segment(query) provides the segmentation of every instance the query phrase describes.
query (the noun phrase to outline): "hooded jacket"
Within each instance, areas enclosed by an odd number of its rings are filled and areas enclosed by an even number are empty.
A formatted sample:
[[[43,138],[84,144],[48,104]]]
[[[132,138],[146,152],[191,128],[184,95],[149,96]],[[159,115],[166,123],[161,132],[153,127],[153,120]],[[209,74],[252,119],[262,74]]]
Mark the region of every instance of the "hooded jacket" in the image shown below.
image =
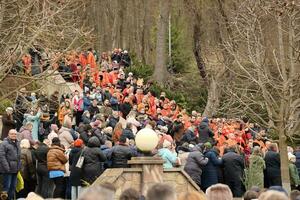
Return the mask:
[[[52,146],[51,146],[47,154],[47,166],[49,171],[55,170],[59,170],[65,172],[66,168],[65,169],[65,164],[66,164],[68,160],[64,153],[65,151],[64,149],[58,146],[54,145]]]
[[[96,179],[98,177],[103,173],[104,169],[104,162],[106,161],[106,157],[105,156],[100,149],[100,143],[99,139],[95,136],[94,136],[89,139],[87,146],[88,147],[83,150],[84,162],[84,163],[82,167],[82,179],[87,182],[89,183],[93,183]]]
[[[199,143],[213,142],[213,138],[214,134],[211,129],[210,129],[208,124],[209,122],[207,118],[204,118],[198,127],[199,139]]]
[[[109,156],[111,159],[112,163],[112,167],[115,168],[128,168],[129,166],[127,163],[128,159],[129,161],[133,155],[132,151],[131,151],[130,147],[129,147],[124,144],[121,144],[114,146],[111,151],[111,155]]]
[[[201,180],[202,168],[208,163],[208,159],[204,157],[204,155],[196,148],[192,150],[194,151],[192,152],[190,152],[188,156],[186,164],[184,168],[184,169],[196,183],[200,186],[201,184]]]

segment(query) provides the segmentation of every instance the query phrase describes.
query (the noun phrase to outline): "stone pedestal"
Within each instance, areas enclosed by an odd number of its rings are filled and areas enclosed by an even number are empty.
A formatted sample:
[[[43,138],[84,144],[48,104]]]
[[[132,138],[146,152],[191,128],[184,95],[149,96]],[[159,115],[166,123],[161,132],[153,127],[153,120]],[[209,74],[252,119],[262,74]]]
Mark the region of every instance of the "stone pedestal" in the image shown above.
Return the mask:
[[[128,161],[128,164],[130,164],[132,168],[138,168],[142,170],[141,177],[141,181],[140,190],[144,196],[145,194],[146,196],[147,189],[153,185],[153,184],[163,182],[163,165],[164,161],[161,158],[157,157],[135,157],[131,159],[133,160]]]
[[[127,162],[130,164],[131,168],[111,168],[106,170],[92,185],[99,185],[105,183],[110,183],[114,185],[117,190],[115,199],[117,200],[123,191],[129,188],[133,188],[140,192],[141,194],[146,195],[147,191],[153,184],[162,182],[174,186],[175,190],[178,195],[183,192],[192,191],[201,191],[197,185],[182,168],[163,169],[163,165],[164,161],[159,157],[134,157]]]

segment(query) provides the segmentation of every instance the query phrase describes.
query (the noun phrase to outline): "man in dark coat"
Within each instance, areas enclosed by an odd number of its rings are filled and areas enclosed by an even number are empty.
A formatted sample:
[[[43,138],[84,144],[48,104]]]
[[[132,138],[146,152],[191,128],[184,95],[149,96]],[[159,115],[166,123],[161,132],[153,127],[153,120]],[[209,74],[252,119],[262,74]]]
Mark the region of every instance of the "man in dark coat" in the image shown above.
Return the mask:
[[[125,67],[125,68],[130,66],[131,64],[131,59],[129,55],[127,50],[124,50],[123,55],[122,53],[120,65]]]
[[[59,93],[60,92],[56,91],[50,96],[49,105],[49,109],[50,117],[51,119],[58,110],[59,106]]]
[[[15,103],[15,109],[14,116],[16,121],[17,121],[16,125],[16,129],[19,130],[21,127],[23,123],[24,119],[24,115],[29,107],[30,106],[28,106],[31,100],[27,95],[26,92],[27,94],[26,88],[21,88],[17,95],[17,97]]]
[[[6,112],[7,113],[3,114],[2,119],[2,123],[3,123],[1,139],[2,140],[8,136],[9,129],[10,130],[16,128],[16,121],[14,120],[13,113],[13,108],[9,107],[7,109],[6,107]]]
[[[122,116],[125,120],[127,116],[128,115],[132,108],[131,104],[129,102],[129,98],[127,97],[125,97],[124,101],[121,105],[120,103],[120,110],[122,114]]]
[[[209,143],[206,143],[204,144],[206,149],[204,153],[204,156],[208,158],[208,160],[209,160],[207,164],[203,169],[201,178],[202,180],[202,187],[203,191],[207,191],[205,190],[212,185],[217,184],[218,182],[218,173],[219,169],[223,163],[221,158],[218,158],[219,152],[218,153],[217,149],[212,148],[212,145]]]
[[[119,115],[118,111],[113,111],[112,116],[110,116],[108,122],[107,126],[109,126],[113,128],[114,129],[116,125],[119,121]]]
[[[132,124],[131,123],[127,123],[126,126],[127,127],[123,130],[122,135],[124,137],[128,138],[130,141],[130,139],[134,139],[135,137],[131,128],[132,128]]]
[[[129,146],[129,141],[126,137],[122,136],[121,135],[119,142],[119,144],[113,147],[110,153],[110,155],[108,155],[108,157],[112,162],[112,167],[115,168],[128,168],[129,166],[127,163],[128,159],[129,161],[133,155],[131,148]]]
[[[40,143],[38,147],[34,152],[34,156],[35,156],[37,163],[37,170],[36,168],[37,176],[37,184],[36,193],[43,197],[44,198],[51,198],[52,196],[53,191],[54,187],[54,183],[53,182],[49,177],[47,166],[47,154],[49,150],[49,147],[44,143]],[[46,142],[46,140],[43,141]]]
[[[90,119],[93,119],[94,116],[99,113],[99,109],[97,103],[98,103],[96,99],[95,98],[92,102],[92,103],[89,108],[88,110],[90,114]]]
[[[277,145],[273,143],[269,145],[269,148],[264,158],[266,166],[265,173],[266,178],[267,182],[267,187],[276,186],[281,186],[281,177],[280,162],[280,158],[279,154],[277,150]]]
[[[198,127],[199,138],[199,142],[202,143],[210,142],[213,143],[213,138],[214,134],[210,128],[209,127],[209,122],[208,118],[204,118]]]
[[[232,192],[234,197],[242,197],[243,193],[243,186],[242,182],[244,169],[244,160],[242,156],[236,153],[235,148],[236,147],[230,147],[227,151],[227,152],[223,157],[224,174],[224,178],[225,184],[229,186]]]
[[[185,132],[181,139],[181,143],[188,142],[186,143],[190,143],[192,142],[197,143],[197,138],[194,132],[194,128],[193,127],[189,127]]]
[[[91,184],[103,173],[104,169],[104,162],[106,161],[106,157],[105,156],[100,149],[101,144],[100,143],[99,139],[95,136],[94,136],[89,139],[87,146],[87,148],[83,150],[84,162],[84,163],[82,167],[82,179],[90,184]]]
[[[10,131],[9,129],[8,137],[4,139],[4,140],[0,145],[0,173],[3,174],[3,192],[7,192],[9,200],[13,199],[16,188],[17,180],[17,174],[18,172],[21,168],[21,150],[19,142],[17,140],[17,132],[15,129],[11,129]]]
[[[200,146],[196,145],[189,154],[184,169],[189,175],[197,184],[200,188],[201,184],[201,180],[202,168],[208,163],[208,159],[204,157],[204,156],[201,151]]]

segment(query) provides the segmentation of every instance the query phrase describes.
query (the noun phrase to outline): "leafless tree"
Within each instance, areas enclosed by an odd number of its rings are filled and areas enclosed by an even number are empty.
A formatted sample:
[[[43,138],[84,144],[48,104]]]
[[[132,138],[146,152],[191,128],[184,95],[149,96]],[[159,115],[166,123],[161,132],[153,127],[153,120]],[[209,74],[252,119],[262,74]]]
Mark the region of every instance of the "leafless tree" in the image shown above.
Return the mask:
[[[296,1],[277,1],[273,0],[257,1],[245,0],[247,1],[240,1],[236,14],[230,21],[234,36],[225,42],[226,49],[234,59],[234,64],[227,67],[234,76],[233,81],[228,85],[225,93],[230,100],[231,108],[237,110],[241,114],[247,114],[261,124],[270,128],[279,136],[279,145],[280,151],[282,183],[285,188],[290,192],[290,186],[287,153],[287,139],[295,140],[299,139],[300,127],[300,84],[299,80],[300,76],[300,62],[299,58],[300,54],[300,4]]]

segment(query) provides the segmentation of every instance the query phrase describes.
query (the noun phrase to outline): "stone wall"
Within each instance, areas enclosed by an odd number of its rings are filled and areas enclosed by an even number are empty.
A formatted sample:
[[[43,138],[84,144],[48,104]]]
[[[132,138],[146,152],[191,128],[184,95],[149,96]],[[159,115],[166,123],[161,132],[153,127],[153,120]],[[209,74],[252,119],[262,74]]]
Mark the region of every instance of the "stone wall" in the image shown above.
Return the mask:
[[[153,158],[149,157],[147,158],[133,158],[133,160],[129,161],[132,165],[133,168],[118,168],[108,169],[95,181],[93,185],[98,185],[102,183],[110,183],[114,185],[117,189],[116,194],[116,199],[118,199],[121,193],[125,190],[129,188],[133,188],[141,192],[141,194],[146,194],[148,188],[155,183],[161,182],[170,184],[175,187],[177,194],[188,191],[201,191],[195,182],[184,172],[182,168],[177,168],[165,170],[162,169],[162,165],[163,161],[159,158]],[[140,163],[140,165],[137,164]]]

